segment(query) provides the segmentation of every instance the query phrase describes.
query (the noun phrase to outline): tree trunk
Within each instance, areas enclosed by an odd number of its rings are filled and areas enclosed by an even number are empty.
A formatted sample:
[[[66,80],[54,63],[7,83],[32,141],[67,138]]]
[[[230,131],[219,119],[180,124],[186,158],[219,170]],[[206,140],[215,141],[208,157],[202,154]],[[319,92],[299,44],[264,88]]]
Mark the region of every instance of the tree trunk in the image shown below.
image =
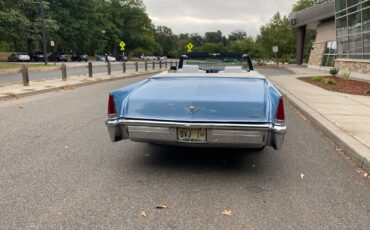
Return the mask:
[[[31,39],[27,39],[27,53],[31,53],[33,50],[33,40]]]
[[[13,41],[14,51],[17,51],[17,43],[15,38]]]

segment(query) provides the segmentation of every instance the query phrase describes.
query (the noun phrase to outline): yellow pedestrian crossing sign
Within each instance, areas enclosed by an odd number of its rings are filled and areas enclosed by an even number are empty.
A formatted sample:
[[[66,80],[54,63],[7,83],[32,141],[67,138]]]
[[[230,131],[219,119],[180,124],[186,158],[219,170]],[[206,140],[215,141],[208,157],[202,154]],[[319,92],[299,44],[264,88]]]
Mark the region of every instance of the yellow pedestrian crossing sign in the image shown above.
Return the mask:
[[[187,46],[187,52],[190,52],[188,53],[192,52],[193,47],[194,47],[192,43],[189,43]]]
[[[122,41],[121,40],[119,44],[121,48],[121,51],[124,51],[125,50],[125,46],[126,44]]]

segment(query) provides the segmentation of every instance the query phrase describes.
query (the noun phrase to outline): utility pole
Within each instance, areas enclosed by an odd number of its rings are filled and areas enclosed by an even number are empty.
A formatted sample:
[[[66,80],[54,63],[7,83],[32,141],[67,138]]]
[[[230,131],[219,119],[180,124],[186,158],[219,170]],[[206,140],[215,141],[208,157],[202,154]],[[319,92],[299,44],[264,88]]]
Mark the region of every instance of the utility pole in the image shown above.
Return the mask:
[[[44,60],[46,66],[47,64],[47,53],[46,40],[46,36],[45,21],[44,8],[44,4],[43,0],[40,0],[40,10],[41,14],[42,28],[42,38],[43,48]]]

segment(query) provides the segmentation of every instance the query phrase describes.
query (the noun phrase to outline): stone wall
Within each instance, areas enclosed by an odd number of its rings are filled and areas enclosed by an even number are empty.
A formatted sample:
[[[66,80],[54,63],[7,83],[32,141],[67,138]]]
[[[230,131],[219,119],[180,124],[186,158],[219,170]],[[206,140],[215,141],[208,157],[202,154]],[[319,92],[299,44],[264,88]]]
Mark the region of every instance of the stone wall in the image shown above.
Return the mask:
[[[322,64],[323,56],[325,49],[326,42],[331,41],[335,41],[336,39],[335,21],[333,20],[322,22],[317,25],[315,42],[313,44],[312,49],[310,55],[308,64],[314,66],[321,66]]]
[[[321,66],[324,52],[326,43],[324,42],[317,42],[319,43],[314,42],[312,48],[308,64],[310,65],[317,66]]]
[[[335,67],[339,69],[341,71],[355,72],[360,73],[369,74],[370,72],[370,60],[364,60],[358,59],[360,60],[354,59],[336,59],[335,62]]]

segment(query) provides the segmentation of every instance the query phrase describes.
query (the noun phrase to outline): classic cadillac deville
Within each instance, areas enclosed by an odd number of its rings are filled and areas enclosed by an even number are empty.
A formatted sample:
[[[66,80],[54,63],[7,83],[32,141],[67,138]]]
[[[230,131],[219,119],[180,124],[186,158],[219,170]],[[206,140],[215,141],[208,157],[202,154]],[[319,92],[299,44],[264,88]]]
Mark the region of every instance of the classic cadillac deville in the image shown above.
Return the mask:
[[[263,76],[254,70],[250,57],[246,55],[231,53],[210,54],[206,53],[191,53],[181,57],[179,65],[171,68],[171,70],[114,91],[109,94],[108,107],[108,118],[106,122],[111,140],[114,142],[126,139],[139,142],[196,147],[230,147],[262,149],[266,146],[271,146],[277,150],[281,149],[286,131],[286,127],[283,100],[281,93]]]

